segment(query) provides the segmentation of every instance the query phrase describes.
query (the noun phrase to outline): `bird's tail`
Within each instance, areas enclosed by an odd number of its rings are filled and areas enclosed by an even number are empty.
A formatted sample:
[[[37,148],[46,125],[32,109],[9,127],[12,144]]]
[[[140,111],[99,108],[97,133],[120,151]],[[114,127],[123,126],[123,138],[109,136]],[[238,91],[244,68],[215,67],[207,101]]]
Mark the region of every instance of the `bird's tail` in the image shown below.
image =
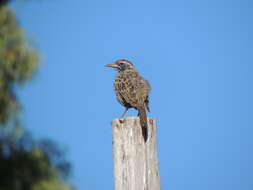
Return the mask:
[[[144,106],[139,108],[138,108],[140,120],[140,124],[142,129],[142,134],[145,142],[147,141],[148,135],[147,117],[145,108]]]

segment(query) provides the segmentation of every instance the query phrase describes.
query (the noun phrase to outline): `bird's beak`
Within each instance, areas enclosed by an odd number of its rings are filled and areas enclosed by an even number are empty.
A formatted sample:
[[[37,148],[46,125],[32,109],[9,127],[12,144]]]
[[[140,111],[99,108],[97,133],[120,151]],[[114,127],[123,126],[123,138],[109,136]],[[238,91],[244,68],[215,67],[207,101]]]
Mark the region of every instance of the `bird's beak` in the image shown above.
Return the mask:
[[[119,68],[117,67],[119,66],[114,63],[105,65],[106,67]]]

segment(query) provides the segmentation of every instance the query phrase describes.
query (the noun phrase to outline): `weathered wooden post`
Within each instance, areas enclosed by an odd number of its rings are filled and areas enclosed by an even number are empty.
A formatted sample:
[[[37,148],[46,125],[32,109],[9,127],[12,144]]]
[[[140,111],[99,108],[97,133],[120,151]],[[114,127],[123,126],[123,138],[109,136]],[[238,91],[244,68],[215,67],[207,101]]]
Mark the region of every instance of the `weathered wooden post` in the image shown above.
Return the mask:
[[[160,190],[160,180],[158,166],[156,138],[156,123],[154,119],[148,118],[148,139],[146,143],[144,142],[141,130],[140,122],[138,117],[128,117],[130,118],[118,119],[112,120],[113,146],[114,170],[115,186],[115,190]]]

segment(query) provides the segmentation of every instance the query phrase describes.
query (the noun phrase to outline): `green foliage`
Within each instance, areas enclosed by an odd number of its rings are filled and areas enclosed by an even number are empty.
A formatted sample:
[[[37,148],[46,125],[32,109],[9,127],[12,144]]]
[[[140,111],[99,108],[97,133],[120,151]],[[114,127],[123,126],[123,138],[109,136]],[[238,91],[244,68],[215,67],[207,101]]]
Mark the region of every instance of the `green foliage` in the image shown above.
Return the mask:
[[[21,86],[28,81],[36,70],[38,63],[38,55],[35,49],[31,48],[28,43],[24,33],[17,23],[14,15],[10,9],[5,5],[9,0],[3,1],[0,0],[0,190],[72,190],[73,188],[67,181],[70,171],[70,165],[65,159],[64,151],[59,148],[55,143],[49,140],[34,140],[30,134],[26,132],[21,126],[17,116],[20,110],[20,104],[16,96],[15,88]]]
[[[69,190],[73,189],[73,187],[66,183],[60,182],[58,181],[60,180],[56,180],[52,179],[54,180],[50,179],[52,180],[46,180],[42,181],[39,183],[38,183],[32,187],[32,190]]]
[[[59,149],[60,148],[49,140],[35,141],[30,134],[26,133],[22,134],[17,140],[14,130],[6,130],[0,134],[0,174],[1,178],[0,183],[0,189],[17,190],[23,189],[28,190],[51,190],[64,189],[69,190],[74,189],[65,180],[69,173],[70,166],[68,162],[64,159],[63,151]]]
[[[24,32],[21,29],[17,23],[14,16],[12,12],[8,7],[4,6],[0,6],[0,124],[4,125],[16,116],[19,110],[20,106],[16,96],[14,92],[14,87],[18,85],[23,84],[29,79],[36,69],[38,64],[38,55],[36,51],[27,44]]]

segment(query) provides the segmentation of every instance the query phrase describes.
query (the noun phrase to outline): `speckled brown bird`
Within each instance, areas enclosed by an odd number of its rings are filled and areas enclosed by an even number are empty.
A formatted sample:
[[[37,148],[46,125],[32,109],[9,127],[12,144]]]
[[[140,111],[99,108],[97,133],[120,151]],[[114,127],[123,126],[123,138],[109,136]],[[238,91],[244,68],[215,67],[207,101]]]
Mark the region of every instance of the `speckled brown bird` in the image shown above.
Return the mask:
[[[149,97],[150,87],[149,82],[142,77],[137,71],[134,66],[130,61],[123,59],[122,59],[110,64],[108,64],[105,66],[115,68],[117,71],[117,75],[115,79],[114,86],[116,97],[120,104],[121,104],[126,108],[124,112],[122,113],[121,117],[123,117],[129,108],[134,108],[139,111],[138,112],[138,116],[140,117],[140,125],[141,123],[143,137],[146,143],[146,141],[148,136],[147,125],[147,117],[146,110],[150,111],[149,110]]]

